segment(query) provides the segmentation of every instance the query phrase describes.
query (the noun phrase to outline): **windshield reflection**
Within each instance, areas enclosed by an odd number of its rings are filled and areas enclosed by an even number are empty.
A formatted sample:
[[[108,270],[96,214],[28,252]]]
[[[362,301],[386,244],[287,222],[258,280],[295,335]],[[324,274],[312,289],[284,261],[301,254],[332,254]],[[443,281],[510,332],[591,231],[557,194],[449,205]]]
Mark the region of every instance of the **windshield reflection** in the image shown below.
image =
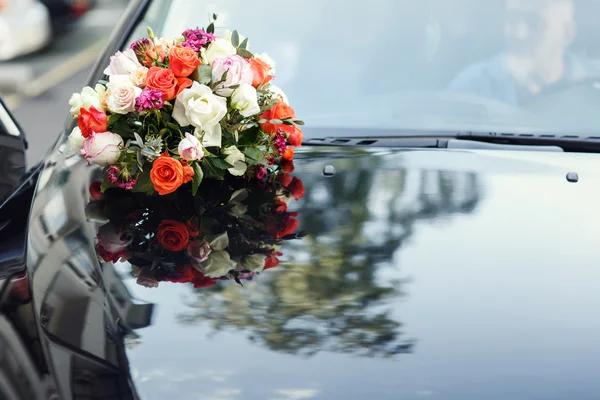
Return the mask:
[[[319,128],[379,128],[393,130],[413,129],[454,131],[465,130],[515,132],[559,132],[598,133],[600,96],[596,88],[600,75],[600,47],[598,26],[590,19],[600,11],[600,3],[580,0],[388,0],[357,3],[350,7],[340,1],[296,0],[289,2],[266,2],[264,8],[236,0],[191,3],[185,0],[155,0],[144,21],[138,25],[136,35],[151,25],[157,33],[170,36],[178,35],[189,26],[196,26],[202,18],[216,12],[219,16],[217,34],[223,34],[230,28],[249,38],[250,50],[257,53],[268,53],[276,62],[276,84],[285,91],[307,123],[306,137],[324,136]],[[255,23],[263,18],[263,9],[269,9],[269,26]]]
[[[273,351],[309,356],[324,351],[372,357],[389,357],[413,351],[417,341],[392,313],[392,306],[410,292],[410,280],[398,273],[397,257],[403,246],[413,235],[415,228],[420,221],[445,219],[452,214],[469,213],[475,210],[481,195],[475,174],[437,171],[377,171],[371,168],[336,173],[335,179],[326,180],[314,174],[297,174],[304,183],[307,196],[299,205],[300,226],[309,234],[304,239],[286,244],[282,249],[288,260],[255,284],[243,290],[233,286],[218,286],[211,294],[200,290],[189,304],[190,309],[180,314],[177,319],[184,325],[210,323],[216,331],[240,330],[246,333],[249,340]],[[352,163],[361,165],[358,158]]]

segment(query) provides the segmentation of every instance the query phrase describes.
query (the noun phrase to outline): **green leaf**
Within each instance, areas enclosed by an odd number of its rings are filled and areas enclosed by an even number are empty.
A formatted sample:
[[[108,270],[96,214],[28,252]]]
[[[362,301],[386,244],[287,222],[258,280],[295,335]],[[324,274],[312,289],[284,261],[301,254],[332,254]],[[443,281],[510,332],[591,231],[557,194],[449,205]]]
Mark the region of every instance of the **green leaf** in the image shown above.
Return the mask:
[[[239,46],[239,48],[246,50],[247,50],[248,44],[248,38],[245,38]]]
[[[227,231],[217,235],[208,236],[207,235],[205,239],[209,244],[212,250],[217,251],[221,251],[225,249],[229,244],[229,240],[228,236]]]
[[[140,193],[144,193],[151,194],[155,192],[154,186],[150,178],[150,168],[146,168],[137,178],[137,183],[133,186],[132,192]]]
[[[197,69],[200,83],[206,85],[210,83],[212,79],[212,71],[211,66],[206,64],[201,64]]]
[[[239,33],[235,29],[232,33],[231,38],[231,42],[234,47],[238,47],[240,42],[239,39],[240,41]]]
[[[108,123],[107,121],[108,126],[111,126],[119,120],[121,116],[121,114],[112,114],[108,119]]]
[[[192,179],[192,195],[196,195],[198,189],[203,179],[204,174],[202,168],[200,164],[196,162],[192,166],[194,170],[194,175]]]
[[[243,131],[239,133],[239,139],[238,143],[240,146],[244,146],[251,145],[257,142],[257,139],[260,133],[260,131],[257,127],[253,127]]]
[[[246,157],[255,161],[259,161],[263,158],[263,154],[258,148],[252,147],[246,147],[243,152]]]
[[[301,126],[305,125],[304,121],[300,120],[294,120],[294,122],[293,120],[294,124]]]
[[[104,174],[104,177],[100,189],[102,193],[103,193],[110,188],[112,188],[116,187],[115,185],[108,180],[106,174]]]
[[[236,53],[240,56],[246,58],[252,58],[254,57],[252,53],[249,51],[245,49],[241,48],[237,48],[237,49]]]
[[[228,163],[224,160],[218,157],[206,157],[207,161],[215,168],[220,169],[228,169],[233,167],[232,165]]]
[[[203,161],[201,165],[204,173],[204,177],[209,178],[220,180],[223,180],[225,175],[227,171],[223,169],[219,169],[212,166],[208,161],[204,161],[208,159],[208,157],[204,157]]]
[[[167,127],[171,129],[176,131],[180,131],[180,126],[174,123],[167,122],[169,123],[165,124],[167,125]]]
[[[143,172],[144,159],[142,153],[141,149],[139,149],[136,153],[136,160],[138,168]]]
[[[210,33],[214,34],[214,32],[215,28],[214,23],[210,23],[206,29],[207,34],[208,33]]]

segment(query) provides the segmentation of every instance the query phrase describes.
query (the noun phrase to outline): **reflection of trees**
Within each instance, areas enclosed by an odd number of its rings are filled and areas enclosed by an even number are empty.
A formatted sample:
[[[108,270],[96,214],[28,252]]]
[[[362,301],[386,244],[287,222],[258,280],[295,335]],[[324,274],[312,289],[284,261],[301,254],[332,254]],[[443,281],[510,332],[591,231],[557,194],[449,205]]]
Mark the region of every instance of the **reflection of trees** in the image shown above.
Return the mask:
[[[390,356],[411,351],[414,343],[401,335],[402,324],[392,318],[390,306],[386,307],[386,300],[403,295],[401,291],[404,280],[387,282],[378,277],[379,270],[393,265],[394,253],[411,234],[416,220],[440,218],[447,213],[472,212],[479,199],[475,176],[471,174],[451,174],[440,172],[407,174],[403,171],[381,171],[364,170],[337,174],[334,180],[315,175],[299,176],[304,182],[307,195],[302,203],[300,212],[301,228],[309,233],[303,240],[291,242],[282,249],[288,262],[263,274],[244,290],[232,285],[198,291],[189,313],[178,316],[183,324],[210,321],[217,331],[235,328],[249,332],[249,339],[274,350],[295,354],[311,355],[323,350],[369,356]]]

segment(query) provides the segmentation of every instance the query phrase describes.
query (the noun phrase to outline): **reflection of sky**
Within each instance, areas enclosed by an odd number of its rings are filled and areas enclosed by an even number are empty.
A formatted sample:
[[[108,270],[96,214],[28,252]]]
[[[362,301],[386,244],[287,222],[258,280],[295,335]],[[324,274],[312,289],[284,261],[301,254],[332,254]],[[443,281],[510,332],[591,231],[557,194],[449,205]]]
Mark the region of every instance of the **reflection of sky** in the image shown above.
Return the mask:
[[[325,352],[306,358],[278,353],[251,345],[243,332],[223,331],[210,338],[207,324],[186,327],[174,323],[175,314],[184,310],[183,299],[191,294],[189,286],[163,283],[159,289],[144,289],[129,280],[131,290],[137,297],[158,303],[154,326],[139,331],[143,343],[129,352],[141,394],[147,399],[289,399],[332,398],[359,399],[369,398],[504,399],[593,398],[600,390],[596,372],[600,369],[600,349],[592,346],[600,335],[600,323],[594,310],[600,299],[597,288],[600,277],[594,251],[600,232],[600,219],[591,214],[600,196],[600,175],[582,167],[578,184],[566,183],[563,173],[554,175],[491,172],[479,177],[486,195],[472,214],[452,216],[416,224],[412,236],[395,255],[396,267],[382,270],[377,279],[388,280],[410,277],[411,281],[404,287],[407,297],[390,300],[387,304],[394,306],[393,318],[402,323],[406,338],[417,338],[414,354],[400,355],[396,361],[353,357]],[[239,290],[251,291],[270,277],[265,274]]]

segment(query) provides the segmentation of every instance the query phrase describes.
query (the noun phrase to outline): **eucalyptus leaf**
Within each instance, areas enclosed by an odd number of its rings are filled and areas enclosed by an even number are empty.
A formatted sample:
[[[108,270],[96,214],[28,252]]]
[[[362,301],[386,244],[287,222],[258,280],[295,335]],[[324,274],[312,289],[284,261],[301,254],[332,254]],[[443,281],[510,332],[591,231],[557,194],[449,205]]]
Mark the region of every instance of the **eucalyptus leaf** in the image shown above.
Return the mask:
[[[238,47],[242,49],[247,50],[248,44],[248,38],[245,38]]]
[[[134,132],[134,136],[138,145],[141,147],[144,145],[144,141],[138,133]]]
[[[194,175],[192,179],[192,195],[196,195],[198,189],[203,179],[204,174],[202,169],[199,163],[194,163],[193,166],[194,171]]]
[[[211,82],[212,78],[212,70],[210,65],[206,64],[201,64],[197,69],[198,74],[199,78],[199,82],[202,84],[207,85]]]
[[[238,47],[240,42],[238,41],[240,40],[239,33],[236,31],[238,30],[234,30],[231,35],[231,42],[234,47]]]
[[[245,49],[241,48],[237,48],[237,49],[236,53],[240,56],[246,58],[253,58],[254,56],[251,52]]]

